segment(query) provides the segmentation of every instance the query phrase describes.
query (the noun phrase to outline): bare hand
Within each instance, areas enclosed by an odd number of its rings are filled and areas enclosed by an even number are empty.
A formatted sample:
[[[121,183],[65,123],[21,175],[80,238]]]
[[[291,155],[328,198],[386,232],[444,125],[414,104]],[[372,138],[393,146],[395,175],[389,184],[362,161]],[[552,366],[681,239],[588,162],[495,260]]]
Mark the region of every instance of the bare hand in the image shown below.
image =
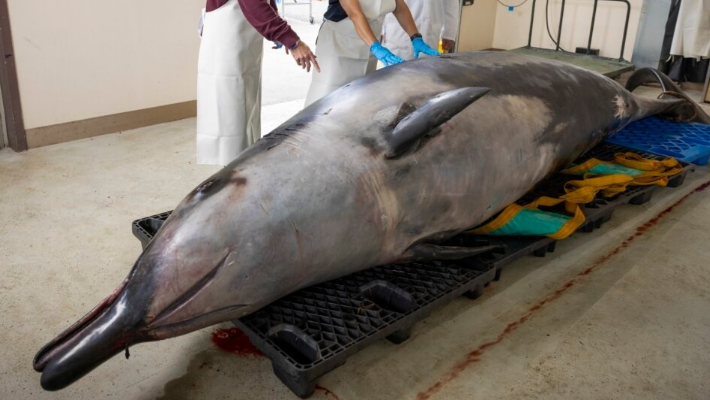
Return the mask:
[[[448,53],[452,52],[455,46],[455,40],[445,39],[442,38],[442,47],[445,52]]]
[[[310,72],[311,64],[312,64],[316,71],[320,73],[320,68],[317,62],[315,55],[305,43],[299,41],[297,47],[293,50],[289,51],[295,60],[298,65]],[[288,47],[286,51],[288,55],[289,53]]]

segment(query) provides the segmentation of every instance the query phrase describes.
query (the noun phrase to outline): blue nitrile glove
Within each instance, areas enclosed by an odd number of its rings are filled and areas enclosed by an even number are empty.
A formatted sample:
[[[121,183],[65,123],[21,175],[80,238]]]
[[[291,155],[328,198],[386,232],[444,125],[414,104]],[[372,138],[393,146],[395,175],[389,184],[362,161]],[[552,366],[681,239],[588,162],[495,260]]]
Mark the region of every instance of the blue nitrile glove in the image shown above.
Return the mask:
[[[421,37],[415,37],[412,41],[413,47],[414,57],[417,58],[419,57],[420,53],[423,53],[430,56],[437,56],[442,55],[438,51],[432,48],[425,43]]]
[[[380,61],[385,65],[385,67],[404,62],[404,60],[397,56],[393,54],[390,50],[383,46],[381,44],[379,41],[375,41],[370,47],[371,53]]]
[[[281,43],[277,41],[273,41],[274,46],[272,46],[272,49],[279,49],[283,47],[283,43],[282,45]]]

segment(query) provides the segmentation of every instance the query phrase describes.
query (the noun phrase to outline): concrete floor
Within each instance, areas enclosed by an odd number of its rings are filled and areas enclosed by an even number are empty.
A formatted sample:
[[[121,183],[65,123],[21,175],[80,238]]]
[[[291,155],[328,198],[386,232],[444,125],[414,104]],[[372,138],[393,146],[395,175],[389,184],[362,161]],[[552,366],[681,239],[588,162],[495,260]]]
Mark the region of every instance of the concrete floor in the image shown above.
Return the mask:
[[[610,223],[591,234],[578,234],[558,244],[558,250],[544,259],[527,257],[505,269],[502,280],[491,285],[480,300],[457,299],[415,326],[411,339],[399,347],[383,340],[351,358],[345,365],[322,378],[314,399],[416,399],[477,398],[502,399],[598,399],[705,399],[710,398],[710,250],[709,246],[710,190],[695,190],[710,179],[709,169],[704,167],[689,176],[681,189],[659,189],[649,205],[620,207]],[[269,360],[253,356],[241,357],[215,349],[209,337],[218,326],[166,341],[134,346],[129,361],[118,355],[66,390],[54,393],[44,392],[31,365],[34,352],[105,297],[125,276],[140,252],[139,242],[131,235],[130,224],[134,219],[172,209],[192,188],[218,168],[194,165],[194,119],[37,149],[19,155],[6,149],[0,152],[0,381],[0,399],[214,399],[295,398],[272,373]],[[264,126],[271,129],[300,108],[303,97],[269,98],[272,89],[265,90]],[[643,232],[636,229],[662,215]]]

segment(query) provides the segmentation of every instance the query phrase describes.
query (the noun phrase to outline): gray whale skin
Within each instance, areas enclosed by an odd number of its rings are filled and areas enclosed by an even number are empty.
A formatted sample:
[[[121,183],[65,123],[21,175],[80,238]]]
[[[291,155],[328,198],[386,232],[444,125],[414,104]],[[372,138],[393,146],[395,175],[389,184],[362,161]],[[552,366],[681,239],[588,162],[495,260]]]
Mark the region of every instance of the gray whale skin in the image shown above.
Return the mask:
[[[427,258],[456,258],[471,255],[471,250],[439,246],[440,241],[477,226],[526,193],[540,181],[631,122],[652,115],[678,120],[710,123],[709,117],[665,76],[649,68],[635,72],[625,88],[601,75],[566,64],[502,52],[479,52],[415,60],[378,71],[342,87],[289,119],[187,195],[137,260],[125,281],[104,301],[38,352],[33,362],[45,390],[57,390],[68,386],[113,356],[138,343],[166,339],[249,314],[275,300],[299,289],[385,263]],[[657,82],[670,94],[659,100],[637,97],[629,91],[646,82]]]

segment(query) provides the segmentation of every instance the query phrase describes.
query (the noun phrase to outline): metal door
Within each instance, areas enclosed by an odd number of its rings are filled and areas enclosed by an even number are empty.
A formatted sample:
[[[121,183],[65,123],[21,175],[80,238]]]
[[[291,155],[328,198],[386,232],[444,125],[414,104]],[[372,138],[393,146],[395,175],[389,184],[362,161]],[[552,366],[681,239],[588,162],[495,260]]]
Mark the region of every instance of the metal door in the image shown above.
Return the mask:
[[[667,20],[671,4],[671,0],[655,0],[651,1],[644,1],[642,7],[639,27],[637,32],[636,41],[632,58],[632,63],[638,68],[647,67],[658,68],[664,36],[665,25]]]

